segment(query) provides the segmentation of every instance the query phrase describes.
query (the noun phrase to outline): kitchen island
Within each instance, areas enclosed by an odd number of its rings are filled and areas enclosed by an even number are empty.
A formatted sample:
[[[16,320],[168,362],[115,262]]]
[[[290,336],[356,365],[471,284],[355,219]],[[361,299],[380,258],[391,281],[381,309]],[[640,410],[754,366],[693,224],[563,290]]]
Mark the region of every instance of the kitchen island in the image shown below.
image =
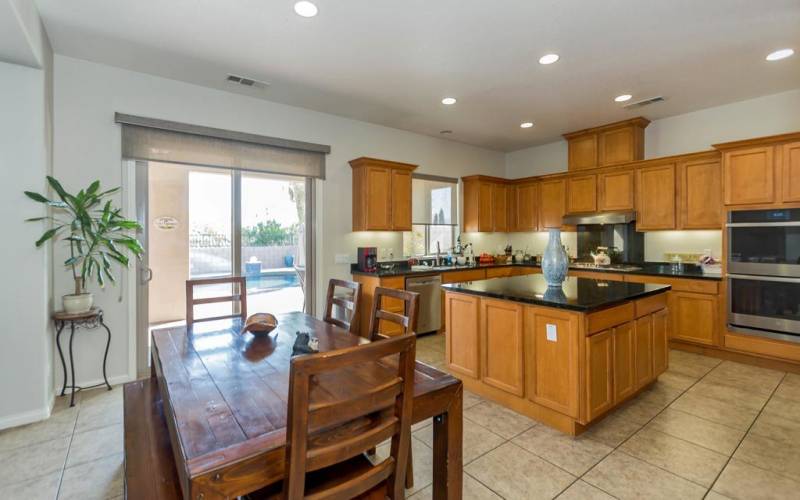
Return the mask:
[[[446,360],[448,369],[461,378],[466,388],[480,395],[574,436],[580,434],[591,424],[651,384],[668,366],[668,336],[667,285],[607,281],[570,277],[558,289],[549,288],[541,274],[445,284]]]

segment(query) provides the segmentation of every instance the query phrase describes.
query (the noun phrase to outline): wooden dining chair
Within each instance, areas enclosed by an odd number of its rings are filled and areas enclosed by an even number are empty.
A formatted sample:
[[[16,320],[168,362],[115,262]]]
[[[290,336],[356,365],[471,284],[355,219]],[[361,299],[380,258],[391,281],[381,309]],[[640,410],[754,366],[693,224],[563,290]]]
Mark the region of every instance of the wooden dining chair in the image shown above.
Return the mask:
[[[283,499],[318,498],[403,498],[406,467],[410,453],[410,430],[412,413],[416,336],[402,335],[378,342],[374,342],[344,349],[297,357],[291,360],[287,423],[286,465],[282,493]],[[381,379],[371,382],[366,376],[356,384],[352,377],[353,370],[399,355],[396,371],[390,380]],[[391,438],[389,457],[376,465],[367,459],[364,452]],[[325,383],[336,385],[349,396],[340,400],[331,394],[335,393]],[[352,389],[342,390],[348,384]]]
[[[400,334],[416,334],[417,321],[418,317],[419,297],[419,293],[381,287],[376,287],[374,291],[373,302],[368,335],[365,336],[371,340],[376,340],[387,336],[378,332],[382,321],[394,323],[400,327]],[[388,306],[384,303],[384,299],[393,300],[402,304],[403,313],[383,309]]]
[[[186,280],[186,319],[187,327],[191,327],[194,322],[209,321],[240,317],[243,322],[247,319],[247,305],[246,278],[242,277],[230,276],[232,277],[209,278]],[[194,306],[202,304],[219,303],[222,302],[231,302],[235,312],[238,303],[238,311],[229,315],[225,315],[202,318],[194,318]],[[195,298],[195,287],[200,286],[216,285],[217,284],[229,284],[231,287],[231,295],[197,298]]]
[[[362,291],[360,283],[337,279],[330,279],[327,294],[326,307],[323,319],[325,322],[333,324],[349,331],[350,333],[358,335],[359,323],[359,319],[358,314]],[[346,318],[334,317],[334,306],[342,308]],[[349,291],[349,297],[335,294],[337,289],[344,289]]]

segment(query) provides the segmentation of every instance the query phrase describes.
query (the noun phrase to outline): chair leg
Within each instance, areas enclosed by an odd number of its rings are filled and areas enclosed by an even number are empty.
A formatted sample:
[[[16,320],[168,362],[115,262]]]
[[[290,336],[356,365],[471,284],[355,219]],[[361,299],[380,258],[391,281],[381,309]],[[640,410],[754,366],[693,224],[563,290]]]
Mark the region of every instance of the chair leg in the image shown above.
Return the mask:
[[[409,450],[407,466],[405,481],[405,485],[406,489],[410,489],[414,487],[413,474],[413,455],[410,449]]]

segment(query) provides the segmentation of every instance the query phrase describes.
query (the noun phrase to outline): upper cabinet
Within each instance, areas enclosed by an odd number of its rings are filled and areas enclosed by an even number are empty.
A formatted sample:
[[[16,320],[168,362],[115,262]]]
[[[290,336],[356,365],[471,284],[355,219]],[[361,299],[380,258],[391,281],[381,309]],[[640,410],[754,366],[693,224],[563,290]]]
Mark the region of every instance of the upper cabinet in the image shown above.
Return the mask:
[[[510,213],[513,220],[513,229],[520,232],[533,231],[538,231],[538,211],[539,201],[538,197],[539,187],[538,183],[532,182],[527,182],[509,186],[509,190],[513,190],[514,194],[512,198]]]
[[[567,213],[588,213],[597,211],[597,176],[593,174],[587,175],[570,176],[567,180]]]
[[[566,181],[565,177],[544,179],[539,184],[539,228],[542,230],[554,228],[559,228],[562,226],[566,208]]]
[[[627,163],[643,159],[644,151],[644,130],[650,122],[643,117],[636,118],[593,128],[565,134],[564,138],[568,141],[568,169],[572,171]]]
[[[416,165],[395,162],[371,158],[362,157],[350,161],[353,177],[352,203],[353,231],[411,231],[411,175]]]
[[[678,161],[678,170],[679,216],[678,229],[718,229],[722,227],[722,203],[721,164],[719,152],[711,152]]]
[[[632,210],[635,208],[634,201],[634,174],[633,170],[619,170],[598,174],[597,188],[598,192],[598,211],[619,211]]]
[[[725,205],[768,205],[800,202],[800,132],[714,145],[714,147],[722,151],[722,176],[723,198]]]
[[[636,184],[637,217],[636,228],[641,231],[653,230],[676,229],[676,194],[675,163],[669,163],[664,165],[650,166],[637,169]]]
[[[463,232],[504,232],[509,231],[509,200],[514,198],[509,193],[509,185],[505,179],[479,175],[475,176],[463,177]]]

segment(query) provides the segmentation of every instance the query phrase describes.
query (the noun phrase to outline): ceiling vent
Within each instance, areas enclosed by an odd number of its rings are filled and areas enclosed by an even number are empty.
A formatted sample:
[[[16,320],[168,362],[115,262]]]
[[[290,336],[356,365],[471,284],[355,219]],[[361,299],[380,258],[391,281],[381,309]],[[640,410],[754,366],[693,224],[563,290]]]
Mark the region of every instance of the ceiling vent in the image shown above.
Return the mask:
[[[630,103],[624,106],[625,109],[632,109],[639,108],[656,103],[664,101],[666,99],[662,96],[657,96]]]
[[[226,80],[231,83],[236,83],[248,87],[261,88],[265,88],[269,86],[269,83],[262,81],[250,78],[232,74],[228,74]]]

